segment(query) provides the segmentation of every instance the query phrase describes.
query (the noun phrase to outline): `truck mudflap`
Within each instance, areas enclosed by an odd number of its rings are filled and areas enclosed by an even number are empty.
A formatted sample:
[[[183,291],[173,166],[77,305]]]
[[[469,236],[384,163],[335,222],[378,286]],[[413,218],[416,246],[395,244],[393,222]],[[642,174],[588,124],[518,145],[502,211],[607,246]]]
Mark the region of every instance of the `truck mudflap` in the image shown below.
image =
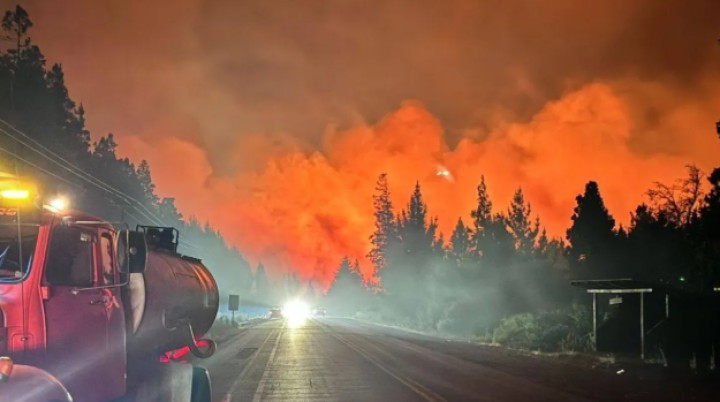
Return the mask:
[[[0,402],[44,402],[48,401],[59,402],[73,402],[73,398],[64,386],[54,376],[47,372],[36,367],[16,364],[12,366],[11,372],[0,381]]]
[[[191,402],[212,402],[212,395],[210,377],[208,371],[204,367],[198,366],[193,366],[192,389],[191,398]]]

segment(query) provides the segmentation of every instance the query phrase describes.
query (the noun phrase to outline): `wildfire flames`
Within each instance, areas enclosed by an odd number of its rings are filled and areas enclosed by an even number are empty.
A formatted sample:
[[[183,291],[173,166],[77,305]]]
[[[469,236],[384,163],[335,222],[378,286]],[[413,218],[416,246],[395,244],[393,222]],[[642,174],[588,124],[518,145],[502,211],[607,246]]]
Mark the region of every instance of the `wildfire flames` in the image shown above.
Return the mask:
[[[720,110],[720,106],[698,102],[666,117],[666,122],[656,128],[665,140],[704,143],[704,149],[694,153],[677,152],[673,155],[633,148],[633,133],[636,128],[631,105],[608,84],[591,84],[549,103],[527,123],[502,123],[480,138],[465,135],[454,148],[449,146],[441,123],[418,102],[406,102],[373,125],[362,125],[343,131],[326,132],[323,149],[315,152],[286,151],[269,157],[262,171],[223,178],[214,177],[206,154],[198,147],[171,137],[161,137],[152,146],[161,151],[149,156],[160,192],[176,195],[181,210],[213,223],[254,262],[261,261],[273,271],[295,270],[304,277],[326,283],[343,256],[360,259],[363,270],[368,275],[370,266],[362,261],[369,248],[368,238],[373,229],[372,197],[375,180],[380,173],[388,172],[393,202],[397,210],[405,206],[415,181],[420,182],[431,216],[438,216],[441,230],[448,237],[459,216],[470,225],[469,212],[475,205],[475,190],[481,175],[485,175],[496,209],[505,210],[515,189],[521,185],[536,214],[552,236],[562,236],[569,225],[575,197],[590,178],[598,182],[608,207],[620,223],[627,225],[630,211],[644,199],[644,191],[655,181],[671,181],[684,175],[684,165],[694,161],[707,171],[716,161],[710,153],[704,153],[709,147],[719,156],[720,148],[711,134],[704,134],[712,128],[713,110]],[[146,145],[133,138],[126,146],[130,153],[140,155]],[[170,162],[179,158],[185,162],[179,166]],[[697,131],[674,129],[698,126]],[[245,154],[239,149],[238,158]]]
[[[431,216],[436,216],[447,239],[459,216],[469,225],[477,184],[484,173],[496,210],[506,210],[513,191],[520,185],[551,236],[562,236],[570,223],[575,198],[588,180],[597,180],[609,209],[619,223],[628,224],[630,214],[654,181],[669,182],[685,174],[684,165],[695,162],[705,172],[720,164],[720,143],[712,131],[720,112],[720,52],[717,48],[717,25],[707,21],[720,7],[718,1],[664,2],[649,0],[580,2],[550,1],[538,6],[515,0],[504,2],[458,0],[434,3],[399,0],[373,3],[345,1],[312,6],[294,1],[203,2],[158,0],[151,4],[124,2],[109,6],[101,2],[31,2],[28,6],[36,26],[31,33],[49,60],[62,62],[72,97],[85,103],[90,131],[97,137],[111,131],[117,134],[120,156],[149,160],[159,195],[175,197],[182,214],[213,224],[254,263],[263,262],[271,274],[294,270],[302,277],[327,284],[343,256],[358,258],[366,275],[371,267],[364,259],[373,225],[371,199],[377,175],[387,172],[396,211],[405,206],[416,180],[420,182]]]

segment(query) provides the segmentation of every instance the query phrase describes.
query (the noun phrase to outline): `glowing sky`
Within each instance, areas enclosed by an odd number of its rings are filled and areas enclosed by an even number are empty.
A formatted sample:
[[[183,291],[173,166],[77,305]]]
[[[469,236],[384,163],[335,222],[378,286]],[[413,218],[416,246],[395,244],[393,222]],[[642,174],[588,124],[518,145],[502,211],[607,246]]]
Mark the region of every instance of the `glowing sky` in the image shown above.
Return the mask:
[[[404,206],[416,180],[421,182],[432,215],[437,215],[446,238],[460,215],[468,223],[480,174],[485,174],[496,207],[505,210],[514,189],[520,185],[551,234],[561,236],[569,225],[575,196],[589,179],[597,180],[611,213],[623,224],[654,180],[670,181],[684,174],[684,164],[695,163],[706,171],[720,164],[720,142],[714,132],[714,123],[720,116],[720,25],[717,21],[720,3],[714,0],[668,1],[647,0],[465,1],[390,0],[381,2],[268,0],[52,1],[22,1],[36,25],[31,34],[51,62],[62,62],[72,97],[85,105],[89,127],[95,137],[111,132],[117,136],[121,155],[150,162],[159,195],[175,197],[182,214],[210,221],[254,263],[262,260],[271,272],[293,269],[305,277],[326,281],[344,254],[360,258],[369,250],[367,239],[372,229],[371,197],[376,176],[387,171],[395,204]],[[453,180],[435,173],[446,168]],[[0,2],[8,10],[16,2]]]

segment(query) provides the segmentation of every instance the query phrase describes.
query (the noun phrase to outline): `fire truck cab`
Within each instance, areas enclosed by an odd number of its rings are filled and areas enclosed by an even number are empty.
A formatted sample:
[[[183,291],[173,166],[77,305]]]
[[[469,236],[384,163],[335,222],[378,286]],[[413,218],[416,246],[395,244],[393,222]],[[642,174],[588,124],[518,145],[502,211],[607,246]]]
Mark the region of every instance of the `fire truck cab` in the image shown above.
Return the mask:
[[[17,180],[3,180],[0,186],[0,401],[82,401],[93,402],[117,400],[210,401],[209,377],[204,369],[161,359],[180,347],[188,347],[203,358],[213,351],[199,351],[198,340],[209,328],[217,311],[217,285],[199,260],[184,257],[162,244],[146,244],[146,234],[153,231],[118,229],[111,223],[82,213],[69,211],[60,199],[43,203],[34,189]]]

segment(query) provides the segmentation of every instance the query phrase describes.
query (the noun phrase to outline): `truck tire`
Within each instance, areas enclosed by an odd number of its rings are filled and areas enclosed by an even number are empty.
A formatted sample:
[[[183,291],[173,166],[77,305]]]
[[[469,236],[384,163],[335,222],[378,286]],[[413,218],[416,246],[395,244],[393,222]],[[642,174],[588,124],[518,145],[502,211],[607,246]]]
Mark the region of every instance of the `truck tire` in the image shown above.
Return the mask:
[[[212,397],[211,384],[208,371],[204,367],[198,366],[193,366],[192,391],[191,402],[212,402]]]

